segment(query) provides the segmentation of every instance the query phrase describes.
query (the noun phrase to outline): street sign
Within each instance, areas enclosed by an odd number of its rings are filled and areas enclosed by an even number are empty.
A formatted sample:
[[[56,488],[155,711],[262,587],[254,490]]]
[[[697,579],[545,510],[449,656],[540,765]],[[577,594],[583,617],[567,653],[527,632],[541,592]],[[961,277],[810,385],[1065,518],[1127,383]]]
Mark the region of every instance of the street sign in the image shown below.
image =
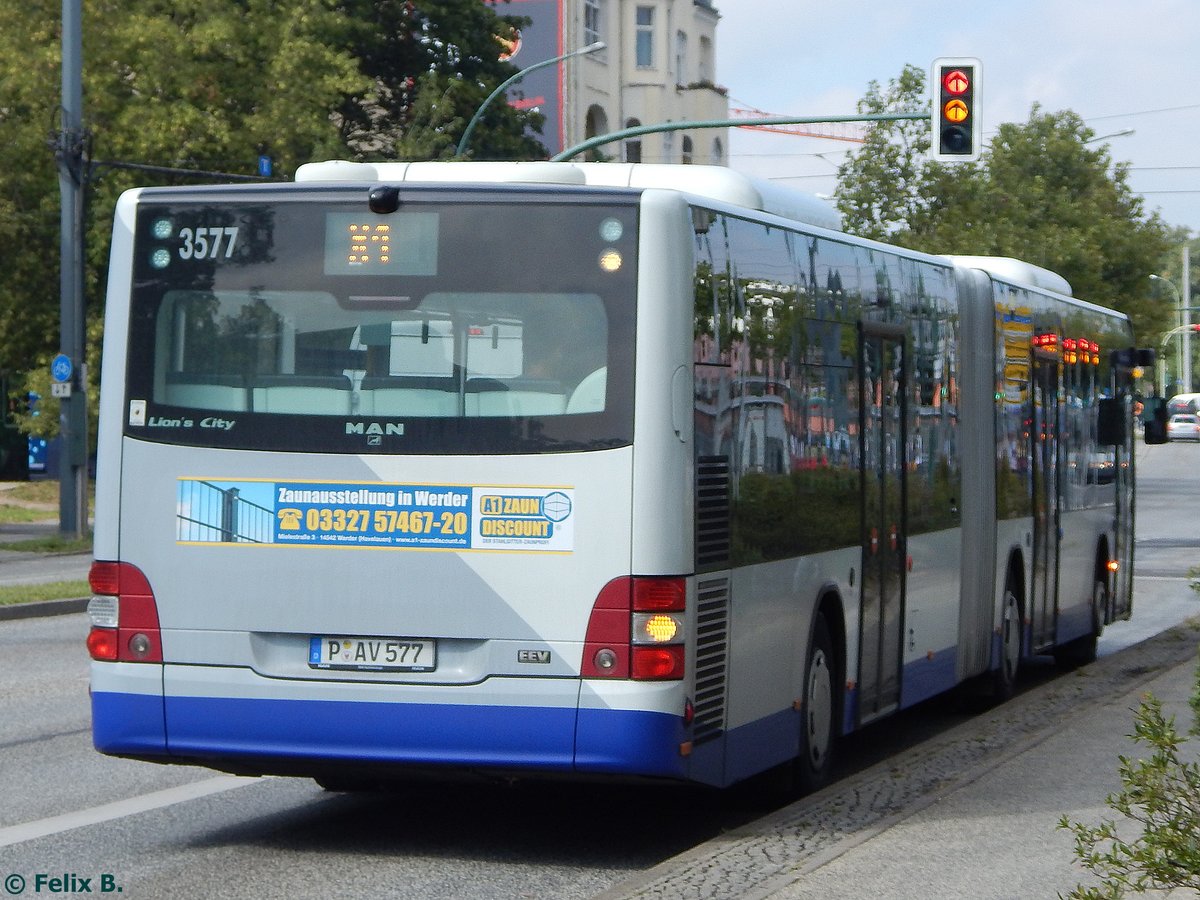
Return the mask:
[[[67,382],[55,382],[50,385],[51,389],[51,396],[58,398],[68,398],[72,396],[71,384]]]
[[[60,353],[53,359],[50,369],[52,377],[56,382],[62,383],[69,382],[72,376],[74,369],[72,361],[66,354]]]

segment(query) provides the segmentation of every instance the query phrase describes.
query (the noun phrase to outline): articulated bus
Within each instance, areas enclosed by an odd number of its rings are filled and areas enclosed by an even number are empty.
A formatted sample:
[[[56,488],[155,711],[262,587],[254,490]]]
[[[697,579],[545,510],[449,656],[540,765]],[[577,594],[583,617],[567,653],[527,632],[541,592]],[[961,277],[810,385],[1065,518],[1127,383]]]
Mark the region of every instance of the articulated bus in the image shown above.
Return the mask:
[[[717,168],[585,163],[332,163],[303,166],[294,183],[131,190],[117,205],[107,300],[89,645],[94,744],[106,754],[240,772],[304,775],[333,788],[415,773],[652,778],[724,787],[773,768],[812,788],[826,780],[839,737],[970,680],[1009,694],[1022,661],[1041,654],[1088,661],[1104,624],[1130,615],[1134,497],[1129,320],[1074,297],[1061,277],[1014,260],[929,256],[843,235],[829,208]]]

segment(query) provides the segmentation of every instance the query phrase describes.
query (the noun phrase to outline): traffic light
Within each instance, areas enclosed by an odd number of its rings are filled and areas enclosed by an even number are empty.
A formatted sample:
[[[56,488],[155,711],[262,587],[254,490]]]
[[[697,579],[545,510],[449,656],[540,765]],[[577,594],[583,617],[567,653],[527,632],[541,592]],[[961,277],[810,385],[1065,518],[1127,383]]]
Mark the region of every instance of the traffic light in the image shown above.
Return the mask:
[[[931,159],[944,162],[969,162],[978,160],[981,150],[981,121],[978,110],[978,99],[980,95],[981,63],[977,58],[938,58],[932,66],[931,89],[933,97]]]

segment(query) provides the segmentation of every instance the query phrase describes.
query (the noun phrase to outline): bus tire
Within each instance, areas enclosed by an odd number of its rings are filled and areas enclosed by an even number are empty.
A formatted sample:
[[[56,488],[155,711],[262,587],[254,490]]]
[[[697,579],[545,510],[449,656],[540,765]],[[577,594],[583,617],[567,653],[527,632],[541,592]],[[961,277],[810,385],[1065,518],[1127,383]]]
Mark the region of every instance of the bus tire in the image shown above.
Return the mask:
[[[1091,606],[1092,628],[1090,633],[1069,642],[1054,650],[1055,663],[1064,668],[1074,668],[1094,662],[1097,658],[1098,640],[1102,633],[1110,599],[1110,593],[1107,578],[1098,574],[1094,579]]]
[[[838,704],[836,686],[839,682],[837,662],[829,629],[823,614],[817,613],[806,661],[800,742],[800,753],[794,765],[796,788],[802,793],[811,793],[829,782],[835,757]]]
[[[992,695],[995,702],[1003,702],[1011,698],[1014,694],[1021,656],[1023,631],[1020,601],[1011,574],[1006,580],[1002,604],[1002,613],[1000,627],[999,656],[998,665],[992,674]]]

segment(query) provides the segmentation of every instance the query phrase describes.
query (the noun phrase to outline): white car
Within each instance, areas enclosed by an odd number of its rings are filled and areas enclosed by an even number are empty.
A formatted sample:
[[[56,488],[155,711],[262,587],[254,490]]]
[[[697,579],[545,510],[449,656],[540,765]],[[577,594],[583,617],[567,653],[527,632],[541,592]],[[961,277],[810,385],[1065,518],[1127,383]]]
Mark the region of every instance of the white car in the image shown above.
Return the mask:
[[[1200,441],[1200,417],[1193,414],[1178,414],[1171,416],[1167,426],[1168,439],[1172,441],[1187,440]]]

